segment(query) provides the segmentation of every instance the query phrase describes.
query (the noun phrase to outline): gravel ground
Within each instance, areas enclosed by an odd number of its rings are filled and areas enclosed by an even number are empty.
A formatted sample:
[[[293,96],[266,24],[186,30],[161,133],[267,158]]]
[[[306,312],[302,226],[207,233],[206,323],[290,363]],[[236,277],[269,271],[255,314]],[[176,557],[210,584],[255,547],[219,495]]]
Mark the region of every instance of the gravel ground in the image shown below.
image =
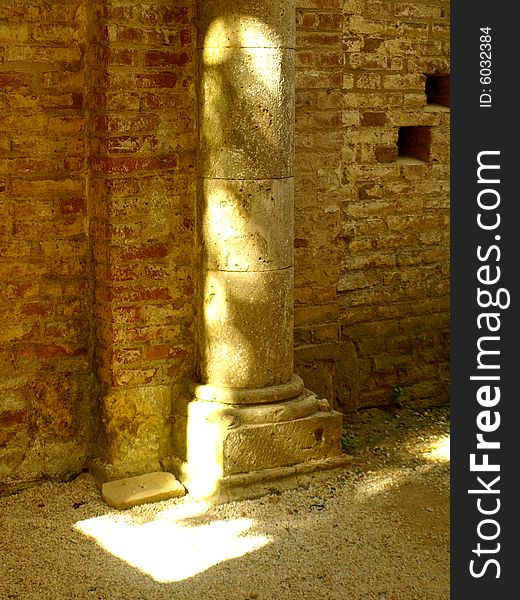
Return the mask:
[[[177,600],[297,600],[447,600],[449,596],[449,458],[445,445],[449,431],[449,414],[446,408],[416,411],[406,408],[365,410],[351,418],[343,439],[345,450],[353,456],[350,468],[325,482],[259,499],[210,508],[187,497],[119,512],[104,505],[94,481],[86,472],[70,483],[46,483],[0,499],[0,599],[46,600],[78,599]]]

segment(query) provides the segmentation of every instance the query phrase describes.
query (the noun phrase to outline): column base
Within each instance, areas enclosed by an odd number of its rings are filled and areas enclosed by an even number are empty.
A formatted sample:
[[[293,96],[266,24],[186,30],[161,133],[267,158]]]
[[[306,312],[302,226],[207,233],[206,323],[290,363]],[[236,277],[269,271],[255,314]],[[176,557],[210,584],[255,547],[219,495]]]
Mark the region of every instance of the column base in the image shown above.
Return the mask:
[[[193,497],[210,499],[221,502],[269,493],[271,482],[281,480],[290,487],[298,486],[298,473],[303,474],[306,465],[312,466],[311,471],[325,469],[345,459],[341,454],[342,414],[331,410],[327,401],[318,399],[312,392],[305,390],[295,398],[284,402],[240,406],[195,399],[188,403],[185,418],[185,427],[176,427],[175,445],[179,459],[172,462],[171,469]]]
[[[335,457],[309,461],[290,466],[258,470],[247,473],[221,477],[216,483],[213,493],[208,496],[199,496],[212,504],[222,504],[235,501],[257,498],[270,494],[278,494],[284,491],[308,485],[312,483],[328,479],[339,473],[351,463],[353,457],[343,454]]]

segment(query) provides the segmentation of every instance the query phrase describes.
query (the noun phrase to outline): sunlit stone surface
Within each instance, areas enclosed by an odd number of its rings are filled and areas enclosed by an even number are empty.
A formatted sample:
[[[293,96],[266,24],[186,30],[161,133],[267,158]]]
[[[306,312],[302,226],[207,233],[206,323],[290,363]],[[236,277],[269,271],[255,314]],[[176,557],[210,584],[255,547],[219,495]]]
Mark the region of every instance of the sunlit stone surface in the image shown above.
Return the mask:
[[[139,476],[122,479],[104,483],[102,487],[102,497],[109,505],[117,509],[125,509],[142,504],[160,501],[185,495],[185,490],[181,483],[170,473],[164,472],[156,472]]]

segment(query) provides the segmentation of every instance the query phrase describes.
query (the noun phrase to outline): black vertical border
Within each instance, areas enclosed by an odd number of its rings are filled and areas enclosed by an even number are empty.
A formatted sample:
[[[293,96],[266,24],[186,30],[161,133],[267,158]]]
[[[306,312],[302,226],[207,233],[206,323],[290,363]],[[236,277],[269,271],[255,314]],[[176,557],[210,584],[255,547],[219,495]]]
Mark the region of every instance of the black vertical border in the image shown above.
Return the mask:
[[[519,597],[520,565],[517,558],[519,554],[520,472],[520,363],[517,339],[520,333],[519,321],[520,239],[520,190],[520,163],[518,115],[519,98],[517,81],[520,77],[520,28],[510,3],[477,0],[451,2],[451,326],[452,330],[451,361],[452,434],[451,439],[451,598],[455,600],[496,600]],[[487,247],[495,242],[500,246],[500,262],[495,262],[495,252],[488,264],[501,266],[501,278],[497,287],[508,288],[512,303],[507,310],[496,309],[500,313],[500,351],[501,401],[495,409],[500,412],[501,424],[498,432],[489,438],[501,441],[501,449],[489,452],[490,462],[500,462],[500,473],[470,473],[469,455],[476,452],[477,416],[481,408],[476,400],[476,392],[481,384],[470,380],[470,376],[483,373],[477,371],[477,340],[480,334],[477,325],[477,314],[491,309],[479,309],[477,302],[477,269],[484,264],[477,259],[477,246]],[[490,233],[480,230],[477,224],[477,195],[483,186],[477,184],[477,154],[486,150],[500,150],[500,184],[494,187],[500,192],[500,228]],[[468,490],[481,487],[476,480],[479,475],[487,481],[499,474],[501,509],[496,515],[488,517],[479,513],[477,506],[478,495],[468,494]],[[480,83],[480,27],[491,27],[492,76],[491,86]],[[502,530],[495,541],[480,540],[477,534],[478,523],[484,518],[496,518]],[[475,571],[481,571],[487,558],[499,560],[501,577],[496,578],[496,566],[489,564],[481,578],[474,578],[469,571],[470,560],[476,559]],[[479,96],[489,87],[492,91],[492,107],[479,107]],[[500,552],[479,557],[473,552],[480,541],[482,548],[493,549],[500,543]],[[487,507],[493,506],[495,495],[481,495]]]

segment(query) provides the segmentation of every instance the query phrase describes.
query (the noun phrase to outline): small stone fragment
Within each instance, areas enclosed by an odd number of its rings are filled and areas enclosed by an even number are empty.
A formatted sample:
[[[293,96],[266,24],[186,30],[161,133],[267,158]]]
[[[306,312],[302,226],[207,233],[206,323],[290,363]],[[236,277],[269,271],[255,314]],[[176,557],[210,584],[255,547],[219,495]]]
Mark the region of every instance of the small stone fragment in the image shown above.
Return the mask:
[[[118,509],[124,509],[143,504],[156,502],[172,498],[184,496],[186,492],[185,488],[171,473],[165,472],[155,472],[147,474],[108,482],[102,485],[102,497],[112,507]]]

